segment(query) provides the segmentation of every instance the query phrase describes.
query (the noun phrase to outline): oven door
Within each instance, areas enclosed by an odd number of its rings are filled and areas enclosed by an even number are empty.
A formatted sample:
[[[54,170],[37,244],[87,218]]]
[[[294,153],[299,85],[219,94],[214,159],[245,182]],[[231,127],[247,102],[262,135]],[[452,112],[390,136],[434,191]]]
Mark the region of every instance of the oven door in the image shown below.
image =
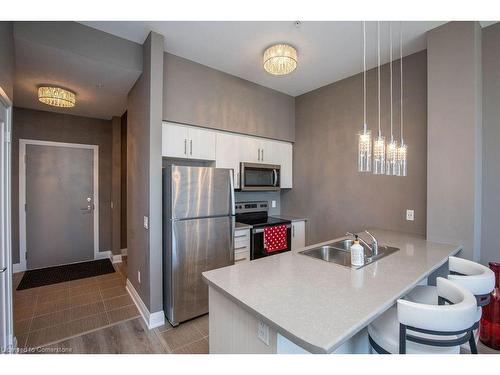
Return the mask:
[[[280,191],[280,165],[274,165],[242,162],[240,166],[240,177],[241,175],[240,187],[242,191]]]
[[[286,252],[291,250],[291,231],[292,225],[287,223],[287,248],[283,250],[270,253],[267,253],[264,247],[264,228],[256,228],[252,229],[251,234],[252,232],[251,241],[251,250],[250,259],[252,260],[281,253]]]

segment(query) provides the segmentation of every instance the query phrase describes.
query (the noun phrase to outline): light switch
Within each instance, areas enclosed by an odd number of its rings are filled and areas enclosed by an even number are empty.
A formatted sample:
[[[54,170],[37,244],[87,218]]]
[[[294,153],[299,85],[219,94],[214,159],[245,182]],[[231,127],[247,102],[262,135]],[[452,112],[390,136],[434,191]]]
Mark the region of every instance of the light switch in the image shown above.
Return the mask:
[[[149,220],[148,216],[144,216],[144,224],[143,224],[145,229],[149,229]]]
[[[414,221],[414,210],[411,210],[407,209],[406,212],[406,220],[409,221]]]

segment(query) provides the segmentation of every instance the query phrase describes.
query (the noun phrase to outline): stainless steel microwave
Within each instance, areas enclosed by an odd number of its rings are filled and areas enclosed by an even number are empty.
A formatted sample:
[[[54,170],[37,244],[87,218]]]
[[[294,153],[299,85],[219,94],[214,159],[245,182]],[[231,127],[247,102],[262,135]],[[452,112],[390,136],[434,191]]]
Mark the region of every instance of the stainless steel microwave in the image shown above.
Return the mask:
[[[242,162],[240,165],[240,187],[242,191],[280,191],[280,178],[281,170],[280,165],[276,165]]]

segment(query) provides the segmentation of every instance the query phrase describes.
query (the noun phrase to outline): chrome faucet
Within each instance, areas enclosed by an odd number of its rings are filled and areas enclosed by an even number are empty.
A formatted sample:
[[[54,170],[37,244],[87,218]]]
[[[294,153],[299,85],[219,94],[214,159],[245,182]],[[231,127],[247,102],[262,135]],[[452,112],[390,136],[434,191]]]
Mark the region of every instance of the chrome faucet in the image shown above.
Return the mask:
[[[350,232],[346,232],[346,236],[351,236],[355,238],[357,237],[359,241],[363,243],[369,250],[370,248],[371,255],[372,257],[378,255],[378,240],[367,230],[363,231],[369,235],[372,241],[371,245],[370,245],[359,236],[356,235]]]

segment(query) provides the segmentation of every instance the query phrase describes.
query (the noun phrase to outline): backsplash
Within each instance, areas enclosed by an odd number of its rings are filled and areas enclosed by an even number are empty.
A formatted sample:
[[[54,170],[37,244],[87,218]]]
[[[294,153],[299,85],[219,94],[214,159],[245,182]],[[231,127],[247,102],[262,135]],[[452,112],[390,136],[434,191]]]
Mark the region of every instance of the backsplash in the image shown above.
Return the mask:
[[[267,201],[269,204],[269,215],[280,215],[281,211],[280,206],[280,192],[247,192],[235,191],[235,202],[260,201]],[[276,206],[274,209],[271,204],[272,199],[276,201]]]

